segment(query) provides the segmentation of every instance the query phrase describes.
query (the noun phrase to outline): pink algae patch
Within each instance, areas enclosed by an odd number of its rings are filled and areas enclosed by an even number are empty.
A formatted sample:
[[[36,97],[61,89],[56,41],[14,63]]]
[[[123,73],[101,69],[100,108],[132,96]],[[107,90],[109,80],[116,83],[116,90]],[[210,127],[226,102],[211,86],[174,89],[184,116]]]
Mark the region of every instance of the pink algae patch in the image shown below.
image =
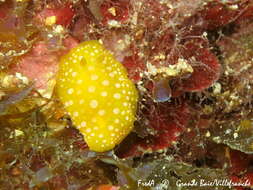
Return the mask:
[[[72,8],[70,4],[65,4],[65,6],[61,6],[60,8],[47,8],[43,10],[38,14],[37,18],[41,21],[45,21],[45,19],[49,17],[54,16],[56,17],[56,22],[55,24],[63,25],[64,26],[68,26],[71,22],[75,14],[73,9]]]
[[[104,0],[100,7],[100,11],[103,17],[103,23],[107,23],[110,20],[115,20],[121,22],[125,22],[129,17],[129,9],[130,3],[129,5],[129,0],[120,0],[116,1],[108,0]]]
[[[35,82],[35,87],[39,89],[40,88],[45,88],[47,87],[47,83],[50,79],[55,74],[57,70],[57,67],[58,57],[54,54],[48,51],[47,47],[44,42],[40,42],[34,46],[32,50],[32,51],[27,54],[22,58],[21,57],[20,63],[16,65],[12,68],[12,72],[19,72],[26,76]]]
[[[18,64],[12,66],[11,71],[10,69],[11,73],[13,73],[18,72],[24,75],[34,82],[35,88],[40,89],[46,89],[50,80],[54,78],[58,68],[58,65],[61,54],[62,56],[69,49],[74,48],[77,44],[77,40],[76,42],[74,38],[68,37],[63,42],[65,49],[56,50],[50,49],[49,44],[46,43],[41,41],[33,45],[33,49],[21,58]]]

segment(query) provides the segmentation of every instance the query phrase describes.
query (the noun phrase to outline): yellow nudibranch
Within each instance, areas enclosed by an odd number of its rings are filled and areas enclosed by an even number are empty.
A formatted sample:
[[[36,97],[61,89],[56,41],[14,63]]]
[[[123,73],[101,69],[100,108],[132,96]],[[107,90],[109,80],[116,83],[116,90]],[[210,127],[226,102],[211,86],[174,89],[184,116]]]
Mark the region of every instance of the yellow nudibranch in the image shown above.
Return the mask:
[[[115,59],[111,53],[107,50],[97,41],[86,41],[71,49],[69,53],[62,57],[59,66],[56,89],[59,98],[64,105],[67,111],[71,117],[74,124],[84,136],[84,138],[90,149],[94,151],[101,152],[107,151],[112,149],[124,139],[129,133],[132,130],[137,107],[138,93],[134,84],[127,76],[127,72],[123,65],[117,61]]]

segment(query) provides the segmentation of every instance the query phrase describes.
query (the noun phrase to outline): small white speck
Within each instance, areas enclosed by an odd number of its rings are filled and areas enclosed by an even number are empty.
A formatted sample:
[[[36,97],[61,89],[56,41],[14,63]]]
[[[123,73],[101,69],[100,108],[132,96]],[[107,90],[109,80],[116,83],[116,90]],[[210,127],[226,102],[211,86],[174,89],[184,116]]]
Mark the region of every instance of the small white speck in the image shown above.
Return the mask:
[[[112,69],[112,67],[106,67],[107,70],[111,71]]]
[[[90,103],[90,107],[92,108],[96,108],[98,106],[98,102],[95,100],[91,100]]]
[[[207,133],[205,135],[206,137],[210,137],[211,135],[211,134],[208,130]]]
[[[82,99],[78,102],[81,104],[85,103],[84,102],[84,100]]]
[[[75,117],[76,117],[80,114],[78,112],[74,112],[73,115]]]
[[[110,78],[111,77],[114,77],[114,73],[110,72],[112,73],[109,73]]]
[[[94,67],[93,66],[89,66],[88,69],[90,71],[94,70]]]
[[[108,128],[109,130],[113,130],[115,128],[111,125],[109,125]]]
[[[77,72],[73,72],[72,75],[74,78],[77,74]]]
[[[115,123],[119,123],[119,119],[115,119],[114,123],[115,121]]]
[[[103,138],[103,134],[99,134],[99,138]]]
[[[107,92],[105,91],[104,90],[101,94],[101,96],[105,97],[106,95],[107,97]]]
[[[88,89],[89,92],[95,92],[95,87],[93,86],[89,86]]]
[[[80,62],[83,58],[83,56],[78,56]]]
[[[87,133],[90,133],[91,131],[90,127],[89,129],[88,127],[86,130]]]
[[[96,126],[95,125],[94,130],[98,130],[98,127]]]
[[[81,124],[82,127],[85,127],[86,126],[86,122],[84,120]]]
[[[73,88],[69,88],[71,89],[68,89],[67,93],[70,94],[72,94],[74,92]]]
[[[80,78],[77,82],[78,84],[82,84],[83,80],[80,80]]]
[[[96,75],[91,75],[91,80],[97,80],[98,78],[98,76]]]
[[[120,99],[121,97],[122,96],[118,93],[115,93],[114,96],[115,99]]]
[[[229,134],[233,131],[231,129],[227,129],[225,132],[225,134]]]
[[[109,81],[108,80],[105,80],[101,83],[105,86],[108,86],[109,85]]]
[[[116,88],[120,88],[121,85],[118,83],[116,83],[115,86]]]
[[[98,114],[101,116],[103,116],[105,114],[105,110],[99,110]]]
[[[71,105],[73,105],[73,101],[71,99],[68,104]]]
[[[118,108],[114,108],[113,111],[114,114],[119,114],[120,110]]]

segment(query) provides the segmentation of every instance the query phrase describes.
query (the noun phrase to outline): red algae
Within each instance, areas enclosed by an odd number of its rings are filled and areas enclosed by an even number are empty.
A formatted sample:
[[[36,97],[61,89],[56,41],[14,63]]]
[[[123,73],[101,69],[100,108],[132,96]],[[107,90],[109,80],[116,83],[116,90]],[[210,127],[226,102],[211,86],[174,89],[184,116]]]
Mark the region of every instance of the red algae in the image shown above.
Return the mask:
[[[194,43],[194,41],[191,41],[185,44],[186,53],[185,51],[186,57],[185,55],[186,59],[192,59],[190,58],[194,56],[194,60],[190,60],[190,64],[192,65],[194,71],[193,72],[190,77],[182,80],[182,88],[186,91],[201,91],[211,86],[215,81],[219,79],[220,73],[221,71],[221,67],[217,58],[208,48],[202,48],[200,44],[202,43],[200,42]]]
[[[46,22],[46,24],[57,24],[62,25],[66,27],[71,23],[73,18],[75,14],[71,4],[65,4],[63,5],[62,5],[58,8],[47,8],[41,11],[38,15],[38,19],[42,22]]]
[[[100,6],[100,11],[102,15],[103,19],[102,21],[104,24],[108,24],[113,21],[117,21],[123,23],[129,18],[130,0],[121,0],[117,1],[109,0],[104,0]]]

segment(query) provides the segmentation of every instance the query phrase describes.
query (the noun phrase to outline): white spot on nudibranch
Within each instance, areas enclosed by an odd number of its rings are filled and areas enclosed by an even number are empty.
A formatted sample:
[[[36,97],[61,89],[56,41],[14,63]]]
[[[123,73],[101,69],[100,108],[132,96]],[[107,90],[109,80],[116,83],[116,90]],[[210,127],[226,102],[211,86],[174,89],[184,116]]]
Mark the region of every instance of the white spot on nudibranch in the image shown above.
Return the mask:
[[[108,128],[109,130],[113,130],[115,128],[111,125],[109,125]]]
[[[89,66],[88,69],[90,71],[94,70],[94,67],[93,66]]]
[[[96,108],[98,106],[98,102],[95,100],[91,100],[90,103],[90,107],[92,108]]]
[[[79,80],[81,79],[77,80],[77,83],[80,84],[84,81],[83,80]]]
[[[101,83],[105,86],[108,86],[109,85],[109,81],[108,80],[105,80]]]
[[[115,93],[114,96],[115,99],[120,99],[121,95],[119,93]]]
[[[95,87],[93,86],[89,86],[88,89],[89,92],[95,92]]]
[[[76,117],[80,114],[78,112],[74,112],[73,115],[75,117]]]
[[[82,127],[85,127],[86,126],[86,122],[84,120],[81,124]]]
[[[98,76],[96,75],[91,75],[91,80],[97,80],[98,78]]]
[[[73,88],[69,88],[71,89],[68,89],[67,93],[70,94],[72,94],[74,92]]]
[[[105,97],[106,95],[107,97],[107,92],[105,91],[104,90],[101,94],[101,96]]]
[[[118,83],[116,83],[115,86],[116,88],[120,88],[121,85]]]
[[[81,104],[85,103],[84,102],[84,100],[82,99],[78,102]]]
[[[113,111],[114,114],[119,114],[120,110],[118,108],[114,108]]]
[[[98,114],[101,116],[103,116],[105,114],[105,110],[99,110]]]

